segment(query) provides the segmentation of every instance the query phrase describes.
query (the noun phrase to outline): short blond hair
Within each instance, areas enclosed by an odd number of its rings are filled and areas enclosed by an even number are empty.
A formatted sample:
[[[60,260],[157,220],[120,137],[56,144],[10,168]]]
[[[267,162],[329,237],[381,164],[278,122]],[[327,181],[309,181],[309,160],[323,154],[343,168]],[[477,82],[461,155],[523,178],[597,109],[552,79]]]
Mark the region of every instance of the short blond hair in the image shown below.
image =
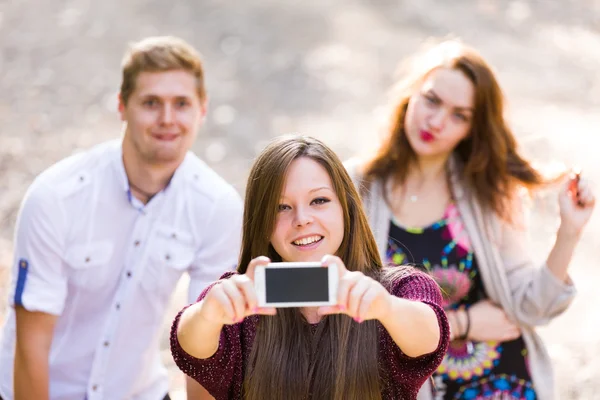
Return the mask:
[[[120,91],[121,99],[125,105],[135,88],[137,78],[141,72],[161,72],[175,70],[186,70],[196,77],[196,85],[198,96],[203,103],[206,97],[204,79],[204,72],[200,54],[190,44],[179,38],[171,36],[161,36],[159,37],[149,37],[135,43],[131,44],[122,61],[122,81]]]

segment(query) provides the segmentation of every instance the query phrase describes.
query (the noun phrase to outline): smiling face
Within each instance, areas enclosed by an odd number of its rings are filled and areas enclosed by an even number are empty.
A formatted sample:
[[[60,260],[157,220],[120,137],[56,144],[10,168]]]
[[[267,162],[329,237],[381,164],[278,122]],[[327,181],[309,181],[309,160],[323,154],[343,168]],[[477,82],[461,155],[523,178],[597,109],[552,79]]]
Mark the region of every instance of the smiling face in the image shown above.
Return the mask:
[[[270,239],[272,246],[284,261],[292,262],[309,261],[320,261],[325,254],[336,254],[342,242],[344,235],[344,225],[343,210],[328,173],[319,163],[308,157],[300,157],[293,161],[288,168],[273,232]]]
[[[201,125],[205,111],[205,105],[200,99],[197,90],[197,78],[192,74],[184,70],[173,70],[161,72],[141,72],[135,81],[135,88],[125,103],[120,98],[119,109],[122,120],[127,123],[124,139],[125,144],[124,149],[131,149],[123,155],[133,157],[146,164],[157,165],[175,163],[180,163],[196,138],[197,132]]]
[[[405,130],[409,143],[418,157],[431,157],[446,156],[450,154],[460,141],[467,137],[471,131],[474,108],[474,95],[475,91],[473,83],[460,70],[445,68],[438,68],[430,73],[421,86],[419,91],[410,98],[404,123]]]

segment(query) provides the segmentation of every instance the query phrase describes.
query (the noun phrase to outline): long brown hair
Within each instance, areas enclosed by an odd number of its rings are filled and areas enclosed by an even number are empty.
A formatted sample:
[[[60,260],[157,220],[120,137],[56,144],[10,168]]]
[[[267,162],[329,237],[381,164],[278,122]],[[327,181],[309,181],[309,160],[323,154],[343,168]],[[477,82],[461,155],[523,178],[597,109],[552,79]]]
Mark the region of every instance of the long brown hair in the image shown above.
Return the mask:
[[[358,324],[346,315],[325,316],[316,328],[306,323],[298,309],[288,309],[279,309],[277,315],[272,317],[260,316],[255,341],[245,371],[244,387],[245,399],[256,400],[272,399],[301,400],[308,398],[346,400],[381,399],[381,393],[377,354],[378,338],[376,321],[368,321]],[[344,262],[348,269],[361,271],[368,275],[380,280],[382,265],[375,241],[362,208],[360,198],[349,176],[338,157],[320,141],[309,137],[297,136],[283,136],[272,141],[260,155],[251,169],[246,190],[242,246],[238,272],[244,273],[250,260],[261,255],[266,255],[273,261],[282,261],[268,240],[275,224],[276,215],[288,168],[293,161],[300,157],[307,157],[319,163],[328,173],[343,210],[344,220],[344,237],[337,254]]]
[[[474,189],[475,196],[483,207],[492,210],[505,220],[511,220],[510,204],[519,187],[523,187],[531,191],[543,185],[556,181],[557,179],[547,180],[527,161],[518,153],[516,140],[504,117],[504,96],[491,67],[476,50],[457,41],[444,41],[416,58],[406,79],[397,84],[390,127],[384,140],[375,155],[365,164],[363,173],[367,184],[374,179],[394,179],[395,184],[402,184],[406,178],[411,163],[416,160],[416,155],[408,141],[405,130],[406,111],[411,98],[418,90],[431,72],[439,68],[447,68],[460,71],[473,83],[475,93],[474,112],[470,134],[455,147],[454,152],[462,165],[462,178],[467,185]]]

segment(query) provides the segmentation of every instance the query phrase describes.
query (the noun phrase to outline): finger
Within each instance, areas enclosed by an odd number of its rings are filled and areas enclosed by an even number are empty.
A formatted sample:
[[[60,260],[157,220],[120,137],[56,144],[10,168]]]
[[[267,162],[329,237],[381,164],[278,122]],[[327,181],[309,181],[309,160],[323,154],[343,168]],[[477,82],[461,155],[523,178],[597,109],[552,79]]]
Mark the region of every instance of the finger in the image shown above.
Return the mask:
[[[242,294],[235,283],[231,281],[227,280],[222,283],[223,290],[230,300],[234,310],[234,320],[236,323],[242,320],[246,313],[246,306],[245,301]]]
[[[370,314],[369,311],[371,308],[373,303],[379,294],[376,285],[372,285],[363,296],[359,307],[356,316],[357,322],[361,322],[367,319]]]
[[[334,305],[332,306],[322,306],[317,309],[317,314],[322,316],[325,315],[341,314],[343,311],[339,305]]]
[[[582,189],[579,194],[579,199],[582,204],[582,205],[587,206],[593,205],[595,200],[593,192],[592,192],[591,188],[587,187],[583,189]]]
[[[253,282],[254,280],[254,272],[257,266],[262,265],[266,265],[272,261],[267,257],[265,256],[259,256],[259,257],[252,259],[249,263],[245,273]]]
[[[357,282],[359,277],[353,272],[348,272],[339,282],[338,286],[337,303],[338,306],[342,312],[347,312],[348,308],[348,301],[349,293]]]
[[[323,266],[327,266],[336,265],[338,269],[338,274],[341,278],[348,271],[345,265],[341,259],[339,257],[331,255],[326,255],[322,258],[321,263]]]
[[[239,275],[232,278],[239,291],[241,292],[245,305],[244,315],[247,316],[257,313],[258,305],[258,300],[255,289],[253,281],[249,277],[245,275]]]
[[[234,307],[228,295],[223,291],[222,283],[215,286],[211,289],[211,294],[214,299],[220,308],[223,315],[227,323],[231,323],[235,322],[235,312]]]
[[[254,314],[263,315],[275,315],[278,313],[277,312],[276,308],[272,307],[264,307],[262,308],[260,307],[255,310]]]
[[[348,314],[357,320],[358,320],[358,315],[359,307],[364,295],[369,288],[370,287],[370,283],[367,277],[363,276],[357,282],[349,292],[348,303]]]

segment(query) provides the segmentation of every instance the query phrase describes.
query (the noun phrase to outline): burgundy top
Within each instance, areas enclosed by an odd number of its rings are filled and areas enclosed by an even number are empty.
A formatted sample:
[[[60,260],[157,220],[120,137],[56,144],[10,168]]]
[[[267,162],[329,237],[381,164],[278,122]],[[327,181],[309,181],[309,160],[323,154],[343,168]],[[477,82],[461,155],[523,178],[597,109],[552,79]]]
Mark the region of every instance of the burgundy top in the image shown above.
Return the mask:
[[[379,323],[379,363],[382,382],[390,382],[382,388],[382,400],[416,400],[418,390],[437,368],[446,353],[449,341],[449,327],[447,318],[441,305],[442,299],[439,287],[433,279],[423,273],[415,272],[394,282],[390,291],[395,296],[411,300],[423,302],[431,306],[437,315],[441,332],[439,345],[434,352],[413,358],[403,354],[383,326]],[[258,316],[247,317],[240,323],[232,325],[225,325],[221,333],[218,351],[208,359],[198,359],[185,352],[179,344],[176,334],[179,320],[185,308],[176,317],[172,325],[170,341],[172,354],[176,364],[183,372],[196,380],[217,400],[242,399],[242,386],[245,372],[243,368],[250,353],[255,336]],[[198,300],[203,299],[210,287],[203,291]],[[227,273],[221,278],[228,278],[232,273]]]

